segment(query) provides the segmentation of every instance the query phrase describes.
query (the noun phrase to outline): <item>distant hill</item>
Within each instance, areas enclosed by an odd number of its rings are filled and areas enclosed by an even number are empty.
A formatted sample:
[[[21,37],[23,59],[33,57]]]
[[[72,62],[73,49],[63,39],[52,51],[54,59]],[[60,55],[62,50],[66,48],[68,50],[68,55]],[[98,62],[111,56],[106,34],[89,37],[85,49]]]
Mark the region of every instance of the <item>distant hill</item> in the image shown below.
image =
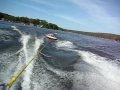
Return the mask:
[[[26,17],[18,17],[14,16],[4,13],[0,12],[0,20],[10,21],[13,22],[18,23],[22,23],[28,25],[41,27],[42,28],[55,29],[57,30],[61,28],[56,25],[57,24],[49,23],[47,21],[38,19],[34,19]]]
[[[38,26],[38,27],[52,29],[57,30],[66,31],[74,33],[82,34],[85,35],[98,37],[103,38],[110,39],[118,41],[120,41],[120,35],[111,34],[107,33],[100,33],[86,32],[81,31],[71,30],[64,29],[60,27],[55,24],[47,22],[48,21],[38,19],[34,19],[26,17],[18,17],[14,16],[4,13],[0,12],[0,20],[10,21],[13,22],[18,23],[22,23],[27,25]]]
[[[120,35],[113,34],[107,33],[103,33],[89,32],[80,31],[72,30],[62,29],[62,31],[66,31],[74,33],[86,35],[91,36],[103,38],[107,39],[111,39],[116,41],[120,41]]]

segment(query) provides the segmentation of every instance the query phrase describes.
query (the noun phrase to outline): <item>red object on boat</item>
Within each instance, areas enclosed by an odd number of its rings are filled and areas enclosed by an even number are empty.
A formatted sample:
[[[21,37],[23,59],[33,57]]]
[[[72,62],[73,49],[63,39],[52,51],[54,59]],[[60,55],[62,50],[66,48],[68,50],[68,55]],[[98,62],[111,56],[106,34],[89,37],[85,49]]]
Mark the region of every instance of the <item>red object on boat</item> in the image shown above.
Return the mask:
[[[47,38],[51,40],[57,40],[57,38],[53,35],[55,34],[50,34],[46,35]]]

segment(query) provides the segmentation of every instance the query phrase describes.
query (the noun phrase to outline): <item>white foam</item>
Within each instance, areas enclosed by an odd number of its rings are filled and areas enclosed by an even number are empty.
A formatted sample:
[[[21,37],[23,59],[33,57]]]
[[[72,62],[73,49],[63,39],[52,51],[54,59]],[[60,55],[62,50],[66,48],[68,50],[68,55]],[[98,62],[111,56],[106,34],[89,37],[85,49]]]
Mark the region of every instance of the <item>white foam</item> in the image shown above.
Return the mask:
[[[25,59],[28,60],[28,56],[27,47],[28,42],[30,38],[30,36],[28,35],[22,35],[21,40],[21,41],[23,45],[23,50],[25,54]]]
[[[120,71],[119,73],[120,68],[118,63],[117,63],[113,60],[107,59],[109,58],[102,57],[96,54],[90,53],[92,52],[85,51],[75,50],[73,43],[64,41],[58,41],[56,44],[56,46],[58,49],[62,49],[77,52],[80,57],[80,58],[76,64],[75,63],[74,67],[76,71],[74,71],[74,76],[72,77],[73,79],[73,85],[72,89],[75,90],[119,90],[120,88]],[[55,72],[57,73],[60,71]]]
[[[55,45],[57,45],[55,46],[59,49],[71,49],[75,48],[75,47],[72,42],[68,41],[62,41],[58,40]]]
[[[44,41],[43,42],[43,38],[41,39],[35,38],[35,41],[34,50],[36,54],[38,49],[39,49],[40,45],[42,45]]]
[[[119,90],[120,88],[120,74],[119,70],[120,68],[113,60],[109,61],[108,60],[107,62],[108,58],[102,57],[98,55],[94,54],[90,52],[85,51],[81,51],[75,50],[80,55],[82,59],[82,60],[86,62],[86,65],[82,65],[81,63],[81,59],[79,63],[75,65],[75,69],[78,70],[78,71],[74,77],[74,83],[73,88],[76,90],[78,90],[78,88],[85,90],[87,89],[92,90]],[[86,70],[88,71],[81,72],[81,70],[83,66],[89,69]],[[81,64],[82,66],[82,67],[80,66]],[[92,68],[89,68],[90,66]],[[88,65],[89,67],[87,67]]]
[[[23,40],[23,49],[25,53],[26,59],[26,64],[32,59],[35,57],[41,44],[43,43],[43,39],[41,39],[35,38],[35,43],[32,44],[34,44],[33,47],[29,47],[29,49],[28,49],[26,45],[27,45],[28,39],[28,35],[26,40],[24,37],[25,40]],[[27,68],[25,72],[24,71],[24,75],[23,80],[24,80],[22,84],[22,86],[23,90],[30,90],[31,86],[30,88],[31,78],[31,77],[33,66],[34,60]],[[30,48],[31,50],[29,51],[33,51],[28,53],[28,51]]]
[[[18,33],[22,35],[22,33],[16,26],[12,26],[10,27],[14,29],[13,30],[17,31]]]

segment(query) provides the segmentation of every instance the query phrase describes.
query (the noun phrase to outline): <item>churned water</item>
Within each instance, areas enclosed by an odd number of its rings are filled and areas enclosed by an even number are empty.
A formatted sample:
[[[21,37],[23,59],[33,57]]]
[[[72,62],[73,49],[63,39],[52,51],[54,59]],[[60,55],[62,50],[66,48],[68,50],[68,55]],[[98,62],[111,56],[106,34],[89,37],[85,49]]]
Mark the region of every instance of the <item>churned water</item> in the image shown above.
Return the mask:
[[[8,83],[8,82],[11,78],[13,76],[17,73],[33,58],[34,58],[33,62],[32,62],[18,79],[12,87],[11,90],[120,90],[120,62],[119,64],[120,58],[120,43],[115,41],[104,39],[97,38],[83,35],[66,32],[45,29],[29,26],[24,26],[20,24],[11,23],[0,21],[0,83]],[[55,41],[50,41],[45,38],[45,35],[51,33],[57,33],[56,37],[59,39]],[[42,47],[43,49],[44,45],[46,45],[45,48],[40,52],[40,51]],[[42,51],[43,54],[41,54]]]

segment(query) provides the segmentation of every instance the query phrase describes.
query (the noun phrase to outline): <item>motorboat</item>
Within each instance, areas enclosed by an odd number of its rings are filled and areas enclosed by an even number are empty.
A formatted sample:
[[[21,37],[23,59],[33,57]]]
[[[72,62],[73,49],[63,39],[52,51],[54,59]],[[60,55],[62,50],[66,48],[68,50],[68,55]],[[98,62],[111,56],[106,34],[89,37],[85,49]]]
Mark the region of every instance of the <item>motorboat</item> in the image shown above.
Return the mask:
[[[47,34],[46,37],[50,40],[57,40],[57,39],[54,34]]]

